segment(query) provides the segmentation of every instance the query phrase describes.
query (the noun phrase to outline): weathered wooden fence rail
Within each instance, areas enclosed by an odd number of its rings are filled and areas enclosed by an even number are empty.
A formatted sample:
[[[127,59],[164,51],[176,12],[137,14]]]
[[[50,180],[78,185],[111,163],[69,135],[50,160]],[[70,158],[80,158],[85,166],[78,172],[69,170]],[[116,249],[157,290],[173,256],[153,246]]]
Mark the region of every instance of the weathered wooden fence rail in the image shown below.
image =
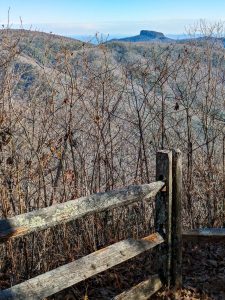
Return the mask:
[[[100,193],[55,205],[35,211],[13,217],[5,220],[0,220],[0,242],[21,236],[80,218],[93,213],[120,206],[131,204],[138,201],[156,196],[155,205],[155,233],[139,240],[130,239],[124,240],[90,254],[77,260],[2,291],[0,291],[0,300],[11,299],[41,299],[47,297],[90,277],[108,269],[157,246],[160,246],[160,254],[158,259],[159,275],[155,275],[134,287],[130,290],[118,295],[114,300],[127,299],[147,299],[154,293],[164,284],[179,287],[182,283],[182,277],[181,266],[182,262],[181,215],[181,184],[182,180],[181,159],[181,154],[179,150],[171,151],[158,151],[156,159],[156,182],[137,186],[132,186],[122,189],[104,193]]]
[[[112,208],[131,204],[142,199],[148,199],[155,196],[166,183],[158,181],[160,182],[155,182],[138,186],[131,186],[125,189],[115,190],[104,193],[100,193],[84,197],[59,204],[53,205],[49,207],[27,213],[10,218],[6,220],[0,220],[0,243],[10,238],[26,235],[26,234],[39,231],[45,229],[64,223],[81,218],[90,214],[106,210]]]
[[[4,291],[0,292],[0,299],[16,299],[20,300],[29,299],[42,299],[48,296],[56,293],[64,289],[82,281],[121,263],[142,253],[160,244],[165,240],[157,233],[149,236],[143,239],[139,240],[128,239],[117,243],[92,253],[75,261],[33,278]]]
[[[225,228],[201,228],[199,229],[195,229],[187,231],[182,232],[182,235],[184,239],[190,239],[194,240],[195,238],[198,239],[218,239],[225,238]]]

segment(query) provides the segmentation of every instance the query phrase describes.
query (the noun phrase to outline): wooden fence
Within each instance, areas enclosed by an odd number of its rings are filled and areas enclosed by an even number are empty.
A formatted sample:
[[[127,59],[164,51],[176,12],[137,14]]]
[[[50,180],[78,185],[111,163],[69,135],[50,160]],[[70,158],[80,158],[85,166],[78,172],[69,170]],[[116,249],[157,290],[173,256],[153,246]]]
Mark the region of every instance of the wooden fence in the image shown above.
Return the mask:
[[[133,239],[129,239],[121,241],[92,253],[79,259],[38,276],[0,292],[0,299],[3,300],[15,299],[19,300],[30,299],[42,299],[60,291],[106,270],[157,246],[160,248],[160,254],[157,261],[158,269],[158,274],[154,275],[127,291],[115,297],[114,300],[129,299],[147,299],[164,285],[178,287],[182,286],[182,247],[181,214],[182,170],[181,152],[178,150],[166,151],[162,150],[157,152],[156,161],[156,182],[148,184],[133,186],[118,190],[95,194],[20,215],[4,220],[0,220],[0,243],[4,242],[10,239],[14,238],[45,229],[83,217],[93,213],[116,207],[128,205],[144,199],[147,201],[151,198],[155,196],[155,233],[138,240]],[[186,236],[190,236],[195,233],[189,232],[185,232]]]

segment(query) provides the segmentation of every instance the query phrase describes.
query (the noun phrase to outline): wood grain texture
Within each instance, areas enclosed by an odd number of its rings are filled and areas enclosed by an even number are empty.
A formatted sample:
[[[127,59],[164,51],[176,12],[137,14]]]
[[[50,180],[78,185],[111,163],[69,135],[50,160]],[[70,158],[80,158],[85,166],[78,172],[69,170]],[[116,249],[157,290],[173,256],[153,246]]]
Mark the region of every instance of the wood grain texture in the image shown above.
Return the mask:
[[[156,195],[164,185],[164,183],[159,181],[147,184],[132,186],[118,190],[115,190],[104,193],[99,193],[73,200],[64,203],[53,205],[49,207],[34,211],[24,214],[15,216],[15,217],[3,220],[0,220],[0,242],[3,242],[8,239],[45,229],[56,225],[80,218],[92,213],[101,211],[118,206],[127,205],[139,200],[148,199]]]
[[[140,254],[145,251],[155,247],[164,241],[162,237],[157,233],[155,233],[145,238],[138,240],[129,239],[119,242],[90,254],[82,258],[36,277],[26,281],[11,288],[0,292],[0,300],[39,300],[56,293],[60,291],[84,280],[90,277],[106,270]]]
[[[149,297],[156,293],[162,286],[162,283],[159,277],[159,275],[153,275],[148,279],[140,283],[129,290],[122,293],[115,297],[113,300],[145,300],[149,299]]]

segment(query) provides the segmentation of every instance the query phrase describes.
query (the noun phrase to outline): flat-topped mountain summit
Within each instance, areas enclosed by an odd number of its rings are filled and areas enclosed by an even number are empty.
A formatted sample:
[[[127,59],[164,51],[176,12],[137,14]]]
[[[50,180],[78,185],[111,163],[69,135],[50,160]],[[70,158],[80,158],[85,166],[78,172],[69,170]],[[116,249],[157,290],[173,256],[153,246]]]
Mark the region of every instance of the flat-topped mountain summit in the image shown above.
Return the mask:
[[[145,30],[141,30],[140,32],[140,36],[143,37],[147,37],[152,39],[159,38],[166,38],[164,34],[160,32]]]
[[[139,35],[124,38],[118,39],[114,39],[110,41],[116,41],[133,42],[145,42],[162,41],[169,42],[173,41],[173,40],[166,37],[163,33],[155,31],[147,30],[141,30]]]

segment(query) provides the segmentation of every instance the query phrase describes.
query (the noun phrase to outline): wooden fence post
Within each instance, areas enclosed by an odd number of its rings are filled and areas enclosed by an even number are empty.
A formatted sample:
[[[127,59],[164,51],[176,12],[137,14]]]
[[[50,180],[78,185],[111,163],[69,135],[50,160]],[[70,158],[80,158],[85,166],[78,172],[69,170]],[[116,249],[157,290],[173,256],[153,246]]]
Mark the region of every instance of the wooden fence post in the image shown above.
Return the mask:
[[[172,165],[173,165],[172,169],[173,177],[172,175],[173,180],[172,189],[173,187],[172,194],[172,253],[171,274],[171,285],[176,288],[180,288],[182,285],[182,219],[181,215],[182,201],[182,156],[180,150],[173,150],[173,161]]]
[[[157,152],[156,159],[156,180],[165,181],[166,185],[162,191],[157,194],[155,202],[155,225],[156,231],[160,233],[163,237],[165,241],[165,246],[162,245],[159,257],[159,275],[161,276],[161,280],[168,286],[170,286],[171,280],[171,270],[172,248],[171,239],[172,217],[172,151],[161,150]]]

